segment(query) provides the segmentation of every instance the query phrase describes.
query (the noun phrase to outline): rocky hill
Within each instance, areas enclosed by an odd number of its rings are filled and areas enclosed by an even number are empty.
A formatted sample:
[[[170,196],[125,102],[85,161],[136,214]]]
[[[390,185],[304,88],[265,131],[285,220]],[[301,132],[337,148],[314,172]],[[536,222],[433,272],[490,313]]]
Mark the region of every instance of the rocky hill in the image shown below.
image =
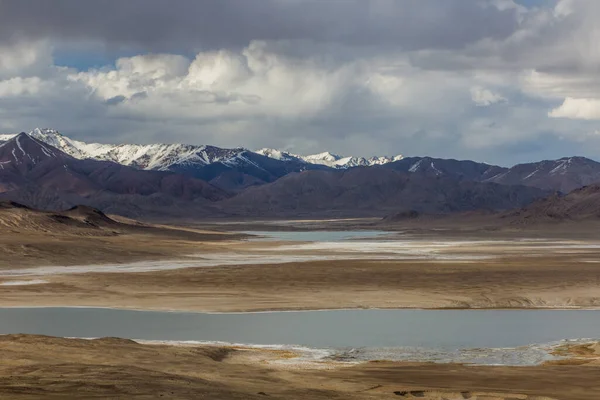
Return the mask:
[[[161,212],[165,212],[169,206],[174,207],[178,201],[202,205],[210,204],[231,196],[229,193],[202,180],[171,172],[141,170],[107,161],[81,160],[73,157],[27,134],[23,133],[0,145],[0,199],[12,200],[24,203],[32,207],[43,209],[64,209],[77,204],[84,204],[100,208],[105,211],[135,216],[137,211],[149,211],[153,208],[162,208]]]
[[[273,183],[251,188],[232,198],[220,202],[220,205],[232,213],[255,215],[344,215],[381,216],[396,212],[411,210],[422,213],[452,213],[478,209],[505,210],[523,206],[548,195],[547,191],[531,187],[504,185],[461,180],[448,176],[430,176],[397,171],[382,167],[356,168],[344,171],[308,171],[289,175]]]
[[[590,185],[573,191],[566,195],[555,194],[535,202],[526,207],[502,215],[502,218],[519,223],[555,222],[568,221],[589,221],[600,220],[600,185]]]

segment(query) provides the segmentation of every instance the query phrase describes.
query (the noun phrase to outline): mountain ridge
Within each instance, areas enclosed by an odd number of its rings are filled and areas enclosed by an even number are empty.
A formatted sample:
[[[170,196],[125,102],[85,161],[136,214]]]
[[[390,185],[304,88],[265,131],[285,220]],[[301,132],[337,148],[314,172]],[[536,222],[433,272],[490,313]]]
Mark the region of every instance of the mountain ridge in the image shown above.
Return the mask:
[[[147,145],[135,145],[123,144],[119,145],[91,144],[70,139],[55,130],[36,128],[28,135],[57,148],[76,159],[87,160],[108,161],[142,170],[180,173],[206,181],[227,191],[236,192],[250,186],[271,182],[291,172],[296,172],[308,169],[324,169],[329,167],[321,165],[315,165],[300,161],[279,161],[250,151],[244,148],[227,149],[206,145],[167,144]],[[0,135],[0,141],[10,140],[16,136],[12,135]]]
[[[540,199],[520,209],[511,211],[504,214],[500,217],[513,223],[524,224],[528,224],[544,222],[583,221],[594,221],[600,219],[600,184],[594,184],[576,189],[565,195],[555,194],[543,199]]]
[[[252,153],[282,161],[293,161],[321,165],[333,168],[347,168],[357,166],[363,166],[378,165],[399,160],[403,156],[388,157],[384,156],[370,158],[350,156],[340,156],[327,152],[305,156],[297,155],[279,150],[266,148],[254,151],[241,147],[228,149],[209,145],[195,145],[176,143],[169,144],[165,143],[147,144],[111,144],[89,143],[72,139],[53,129],[45,128],[35,128],[29,135],[55,147],[72,156],[79,159],[91,158],[106,161],[112,161],[117,163],[142,169],[166,170],[174,164],[191,163],[197,163],[208,165],[217,162],[222,162],[226,164],[236,164],[236,159],[243,157],[245,153]],[[0,138],[0,142],[10,140],[16,134],[2,134]]]
[[[525,206],[536,200],[546,197],[550,192],[536,188],[517,185],[506,185],[465,180],[460,180],[450,176],[432,176],[389,169],[385,165],[366,168],[352,168],[347,170],[309,171],[290,174],[274,182],[265,185],[249,188],[242,193],[220,202],[221,206],[232,212],[236,212],[242,215],[264,216],[268,215],[283,216],[292,214],[301,215],[345,216],[384,216],[394,212],[413,210],[420,213],[452,213],[483,209],[496,210],[507,210]]]
[[[188,208],[195,204],[199,210],[206,208],[212,203],[232,195],[202,180],[168,171],[157,171],[141,170],[112,162],[88,159],[80,160],[57,149],[25,133],[21,133],[0,145],[0,199],[13,200],[38,209],[64,209],[78,204],[91,206],[117,214],[135,215],[135,210],[146,211],[156,208],[162,208],[164,213],[170,205],[174,207],[180,202],[185,202]]]
[[[296,160],[305,162],[311,164],[318,164],[327,166],[331,168],[344,169],[361,166],[369,166],[380,165],[401,160],[404,156],[398,155],[392,157],[382,156],[376,156],[367,158],[363,157],[349,156],[341,156],[327,151],[320,153],[311,155],[303,156],[280,150],[269,148],[263,148],[254,152],[274,159],[286,161]]]
[[[600,163],[584,157],[565,157],[560,159],[518,164],[510,168],[467,160],[444,159],[429,157],[405,157],[400,155],[393,157],[344,157],[328,152],[307,156],[302,156],[279,150],[266,148],[254,152],[242,147],[227,149],[206,145],[164,144],[148,145],[134,145],[128,144],[112,145],[83,142],[71,139],[55,130],[37,128],[28,134],[40,142],[58,149],[67,155],[80,160],[87,159],[110,162],[140,170],[170,172],[185,175],[205,181],[229,193],[240,193],[248,188],[274,182],[289,174],[310,170],[349,170],[355,168],[371,168],[380,166],[387,169],[425,176],[448,176],[456,179],[510,185],[522,185],[566,193],[583,186],[600,182]],[[17,137],[12,135],[0,135],[0,141]]]
[[[429,168],[416,168],[410,159],[376,166],[339,169],[317,166],[313,169],[288,170],[272,182],[255,185],[236,193],[224,191],[208,182],[182,173],[170,171],[143,170],[109,161],[76,158],[26,133],[22,133],[0,145],[0,198],[47,210],[68,208],[77,205],[92,206],[106,213],[135,217],[147,215],[181,217],[218,216],[364,215],[375,216],[410,209],[426,213],[451,213],[480,209],[503,210],[521,207],[548,195],[548,191],[530,187],[479,182],[474,178],[486,175],[493,166],[453,160],[421,159],[418,164]],[[268,174],[270,163],[281,169],[281,162],[252,153],[245,155],[252,164],[261,161],[254,167]],[[222,171],[224,164],[218,162],[209,165],[218,179],[236,179],[235,174],[243,174],[243,169]]]

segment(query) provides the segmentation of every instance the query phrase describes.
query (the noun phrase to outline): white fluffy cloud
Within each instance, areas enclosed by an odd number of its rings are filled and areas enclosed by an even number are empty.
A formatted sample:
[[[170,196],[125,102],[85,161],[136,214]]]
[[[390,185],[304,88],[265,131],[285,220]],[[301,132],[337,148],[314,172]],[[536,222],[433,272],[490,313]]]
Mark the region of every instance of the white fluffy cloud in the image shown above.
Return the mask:
[[[254,42],[238,52],[226,50],[198,53],[193,61],[167,54],[124,58],[117,60],[115,69],[90,70],[69,75],[69,80],[86,86],[94,96],[114,106],[112,112],[120,114],[130,114],[152,118],[183,118],[200,122],[217,118],[229,121],[264,118],[278,118],[286,120],[303,119],[307,121],[334,107],[336,102],[342,101],[346,92],[356,86],[364,87],[363,83],[368,77],[356,62],[328,67],[310,59],[298,61],[270,51],[265,42]]]
[[[472,100],[477,106],[489,106],[493,104],[507,101],[507,99],[499,94],[487,89],[480,86],[471,87],[470,91]]]
[[[567,97],[559,107],[555,108],[549,112],[549,117],[560,118],[580,119],[587,120],[600,120],[600,98],[575,98]]]
[[[467,7],[463,1],[444,3],[453,9],[443,18],[426,5],[417,13],[420,19],[429,14],[433,20],[455,18],[454,27],[466,24],[458,11],[480,6],[472,13],[489,19],[495,34],[480,30],[465,36],[453,31],[451,42],[445,42],[439,32],[418,31],[423,34],[411,47],[403,31],[401,44],[394,47],[392,37],[385,37],[382,47],[372,45],[375,37],[398,34],[394,31],[371,29],[364,45],[356,31],[346,38],[347,25],[305,37],[263,40],[250,36],[245,44],[191,52],[186,55],[137,51],[99,68],[62,68],[55,50],[62,42],[23,40],[0,45],[0,130],[28,130],[38,125],[54,127],[80,139],[108,142],[151,142],[158,141],[208,143],[224,146],[279,147],[302,153],[322,150],[363,155],[403,153],[474,159],[505,164],[577,153],[593,156],[600,148],[595,121],[600,120],[600,53],[596,44],[600,38],[600,6],[595,0],[561,1],[545,7],[527,8],[511,0],[476,1]],[[382,14],[384,1],[369,14],[373,24],[397,11],[395,7]]]

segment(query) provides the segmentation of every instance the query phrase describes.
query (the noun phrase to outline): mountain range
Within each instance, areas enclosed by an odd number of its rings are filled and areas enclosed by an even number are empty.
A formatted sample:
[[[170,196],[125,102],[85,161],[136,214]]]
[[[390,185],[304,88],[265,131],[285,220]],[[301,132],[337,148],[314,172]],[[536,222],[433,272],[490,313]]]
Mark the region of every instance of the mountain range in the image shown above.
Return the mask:
[[[422,157],[339,157],[326,152],[318,155],[303,157],[279,150],[265,149],[254,152],[242,148],[226,149],[213,146],[174,144],[140,145],[119,145],[91,144],[71,139],[54,130],[36,129],[28,134],[0,135],[0,199],[13,200],[41,209],[63,209],[79,204],[96,207],[106,212],[131,216],[213,216],[238,215],[282,216],[319,214],[326,215],[378,215],[413,210],[423,213],[446,213],[481,209],[490,210],[507,210],[526,206],[555,192],[566,192],[600,181],[600,163],[580,156],[519,165],[509,168],[478,162]]]
[[[572,157],[521,164],[508,168],[479,162],[425,157],[404,157],[400,155],[389,157],[343,157],[327,152],[306,156],[302,156],[279,150],[265,148],[254,152],[241,147],[229,149],[206,145],[170,144],[139,145],[135,144],[108,144],[88,143],[72,139],[55,130],[35,128],[28,135],[77,159],[92,159],[100,161],[108,161],[142,170],[166,171],[180,173],[201,179],[230,192],[237,192],[249,187],[272,182],[293,172],[301,172],[307,170],[343,170],[358,167],[368,167],[382,165],[393,170],[437,176],[443,175],[474,181],[529,186],[566,193],[577,188],[600,181],[600,163],[583,157]],[[0,143],[13,139],[15,134],[0,135]]]
[[[250,162],[246,157],[256,154],[273,159],[290,163],[311,164],[343,169],[358,166],[368,166],[384,164],[402,159],[401,155],[390,157],[344,157],[327,152],[306,156],[302,156],[283,151],[266,148],[253,152],[243,148],[225,149],[207,145],[163,144],[140,145],[136,144],[108,144],[90,143],[74,140],[53,129],[45,129],[35,128],[29,135],[66,153],[78,159],[95,159],[103,161],[112,161],[120,164],[148,170],[168,170],[180,165],[207,165],[217,163],[236,166]],[[0,143],[12,139],[17,134],[5,134],[0,136]]]
[[[554,194],[545,198],[536,201],[523,208],[505,213],[501,215],[502,219],[508,220],[512,223],[531,224],[529,223],[550,222],[575,221],[581,222],[597,220],[600,216],[600,185],[595,184],[576,189],[566,195],[562,196],[558,194]]]
[[[168,171],[186,174],[212,183],[226,190],[235,191],[251,186],[272,182],[292,172],[299,172],[304,170],[334,168],[342,169],[357,166],[367,166],[394,161],[402,157],[375,157],[367,159],[360,157],[341,157],[327,152],[304,157],[274,150],[265,149],[255,152],[242,148],[226,149],[208,145],[168,144],[152,144],[148,145],[128,144],[115,145],[111,144],[87,143],[66,137],[56,130],[35,128],[28,135],[77,159],[92,159],[102,161],[109,161],[143,170]],[[0,135],[0,144],[15,137],[14,134]]]
[[[220,202],[222,207],[232,213],[243,215],[272,216],[309,216],[313,215],[332,216],[383,216],[400,211],[415,211],[421,213],[438,214],[479,210],[504,210],[522,207],[547,196],[549,192],[537,188],[518,185],[505,185],[464,180],[459,180],[451,176],[433,176],[425,174],[403,172],[381,166],[374,166],[367,168],[353,168],[343,171],[307,171],[302,173],[290,174],[272,183],[250,188],[235,196]]]
[[[291,161],[322,165],[337,169],[345,169],[353,167],[381,165],[397,161],[402,159],[403,155],[397,155],[392,157],[382,156],[368,158],[351,156],[347,157],[341,156],[327,152],[305,156],[298,155],[279,150],[267,148],[262,148],[255,153],[274,159],[289,162]]]
[[[202,180],[185,175],[167,171],[155,171],[141,170],[108,161],[101,161],[90,159],[80,160],[25,133],[21,133],[0,145],[0,198],[17,201],[40,209],[64,209],[79,204],[93,205],[118,214],[136,214],[135,209],[161,205],[173,207],[179,202],[189,203],[188,207],[199,202],[209,203],[229,197],[229,193]]]
[[[567,157],[556,160],[546,160],[538,162],[519,164],[509,168],[492,165],[484,163],[465,160],[437,159],[429,157],[409,157],[386,165],[384,167],[400,171],[425,174],[433,176],[451,176],[456,178],[480,182],[497,183],[505,185],[521,185],[534,187],[542,189],[567,193],[575,189],[600,181],[600,163],[584,157]]]
[[[29,133],[28,136],[53,147],[76,159],[83,160],[87,159],[111,162],[141,170],[164,171],[179,173],[209,182],[229,191],[237,191],[249,186],[271,182],[291,172],[314,168],[321,168],[321,166],[297,162],[283,162],[260,155],[242,148],[228,149],[202,145],[168,144],[143,145],[129,144],[113,145],[81,142],[67,137],[54,130],[38,128]],[[0,143],[13,139],[16,135],[0,135]]]

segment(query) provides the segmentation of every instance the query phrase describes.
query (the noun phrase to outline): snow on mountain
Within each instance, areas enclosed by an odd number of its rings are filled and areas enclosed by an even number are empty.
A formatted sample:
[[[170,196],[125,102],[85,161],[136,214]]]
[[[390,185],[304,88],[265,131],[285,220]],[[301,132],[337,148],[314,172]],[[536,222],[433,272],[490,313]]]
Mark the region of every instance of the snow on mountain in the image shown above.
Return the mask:
[[[548,160],[532,163],[518,164],[509,169],[487,179],[486,181],[504,184],[520,184],[561,191],[566,193],[577,188],[599,182],[600,180],[600,163],[584,157],[567,157],[556,160]]]
[[[240,153],[244,151],[243,149],[222,149],[211,146],[200,146],[177,144],[131,145],[127,144],[111,146],[107,151],[103,151],[93,156],[93,158],[116,162],[121,164],[149,170],[167,170],[173,165],[207,165],[216,162],[221,162],[228,163]]]
[[[5,146],[9,141],[18,136],[14,134],[0,135],[0,149],[4,155],[0,165],[0,171],[11,162],[24,167],[41,161],[52,152],[43,146],[34,154],[29,154],[22,143],[30,143],[29,137],[39,144],[52,146],[77,159],[92,159],[112,162],[140,169],[177,172],[207,181],[227,190],[235,191],[248,186],[271,182],[290,173],[313,169],[345,169],[358,166],[370,166],[387,164],[386,168],[413,173],[456,176],[464,179],[510,185],[524,185],[550,190],[558,190],[566,193],[576,188],[600,181],[600,163],[583,157],[572,157],[521,164],[506,168],[465,160],[436,159],[428,157],[404,157],[400,155],[392,157],[344,157],[328,152],[304,156],[280,150],[266,148],[253,152],[243,148],[226,149],[206,145],[160,144],[139,145],[135,144],[110,144],[88,143],[72,139],[55,130],[36,128],[21,140],[14,141],[12,146]]]
[[[36,128],[28,135],[59,149],[67,154],[79,159],[94,159],[113,162],[142,169],[153,170],[168,170],[175,165],[179,166],[192,165],[204,166],[217,162],[232,166],[243,164],[251,164],[255,167],[260,167],[247,156],[249,151],[243,148],[227,149],[204,145],[166,144],[156,144],[144,145],[128,144],[114,145],[110,144],[88,143],[71,139],[52,129],[44,129]],[[305,156],[298,155],[275,149],[264,148],[254,153],[280,161],[321,165],[338,169],[343,169],[359,166],[381,165],[403,159],[401,155],[390,157],[344,157],[328,152]],[[0,135],[0,142],[9,140],[16,135]]]
[[[31,170],[35,167],[51,159],[60,163],[65,155],[57,152],[54,148],[22,132],[21,134],[14,136],[12,140],[4,141],[0,146],[0,172],[7,173],[18,173],[27,172]],[[4,180],[12,180],[14,176],[3,175]]]
[[[296,155],[291,153],[279,150],[268,148],[264,148],[259,150],[255,151],[255,153],[274,159],[281,161],[304,161],[301,156]]]
[[[258,154],[282,161],[301,161],[307,163],[327,166],[333,168],[342,169],[359,166],[366,166],[381,165],[400,160],[404,157],[401,154],[393,157],[386,157],[384,156],[368,158],[348,156],[350,157],[344,157],[328,152],[305,156],[298,155],[275,149],[264,148],[255,152]]]
[[[233,149],[223,149],[213,146],[199,145],[201,146],[178,144],[155,144],[147,145],[125,144],[117,145],[93,143],[87,143],[71,139],[52,129],[41,129],[37,128],[28,134],[34,138],[59,149],[67,154],[79,159],[92,159],[115,162],[124,165],[149,170],[160,170],[165,171],[174,165],[206,165],[218,162],[226,164],[234,164],[241,161],[239,155],[247,150],[241,148]],[[0,135],[0,142],[9,140],[16,135]]]

